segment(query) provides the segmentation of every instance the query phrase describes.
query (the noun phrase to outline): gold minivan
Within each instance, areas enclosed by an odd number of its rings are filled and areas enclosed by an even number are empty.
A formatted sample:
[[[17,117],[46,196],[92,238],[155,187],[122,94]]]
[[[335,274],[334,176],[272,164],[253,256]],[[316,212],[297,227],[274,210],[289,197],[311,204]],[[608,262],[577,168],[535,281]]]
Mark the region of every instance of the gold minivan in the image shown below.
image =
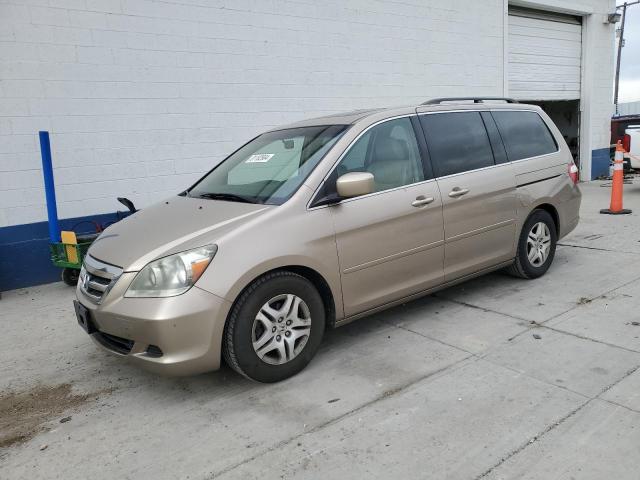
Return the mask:
[[[503,267],[516,276],[531,279],[543,275],[553,261],[557,240],[572,231],[578,223],[581,195],[577,185],[578,171],[561,133],[541,108],[507,99],[434,99],[417,107],[357,111],[308,120],[263,133],[239,148],[187,190],[138,212],[104,230],[89,250],[80,275],[75,305],[78,322],[101,347],[158,372],[185,375],[218,369],[222,359],[238,373],[261,382],[277,382],[301,371],[318,351],[325,329],[343,325],[355,319]]]

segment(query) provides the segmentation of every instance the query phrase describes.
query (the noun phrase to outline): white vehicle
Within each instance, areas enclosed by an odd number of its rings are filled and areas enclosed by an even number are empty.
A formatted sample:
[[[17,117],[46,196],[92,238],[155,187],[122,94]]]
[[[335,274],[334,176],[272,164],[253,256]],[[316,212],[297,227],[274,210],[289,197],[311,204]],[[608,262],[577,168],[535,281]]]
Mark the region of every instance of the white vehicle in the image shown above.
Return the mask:
[[[640,169],[640,125],[630,125],[626,128],[623,142],[623,146],[626,152],[624,156],[629,158],[630,165],[632,169]]]

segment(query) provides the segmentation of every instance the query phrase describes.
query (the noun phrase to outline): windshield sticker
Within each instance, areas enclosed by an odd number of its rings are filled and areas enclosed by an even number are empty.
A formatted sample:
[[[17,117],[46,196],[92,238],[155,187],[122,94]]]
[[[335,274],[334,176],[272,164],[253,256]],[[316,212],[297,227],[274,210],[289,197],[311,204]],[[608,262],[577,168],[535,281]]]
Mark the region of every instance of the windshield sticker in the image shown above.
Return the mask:
[[[275,154],[253,154],[244,162],[247,163],[265,163],[269,161]]]

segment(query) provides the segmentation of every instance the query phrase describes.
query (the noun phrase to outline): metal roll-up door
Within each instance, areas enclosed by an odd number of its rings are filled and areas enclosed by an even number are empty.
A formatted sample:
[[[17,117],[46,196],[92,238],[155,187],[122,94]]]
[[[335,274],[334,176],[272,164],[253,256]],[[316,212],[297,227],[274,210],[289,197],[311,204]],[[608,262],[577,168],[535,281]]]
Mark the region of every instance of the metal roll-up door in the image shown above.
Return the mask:
[[[508,68],[509,96],[519,99],[530,100],[572,100],[580,98],[581,75],[582,29],[580,17],[527,9],[510,7],[508,18]]]

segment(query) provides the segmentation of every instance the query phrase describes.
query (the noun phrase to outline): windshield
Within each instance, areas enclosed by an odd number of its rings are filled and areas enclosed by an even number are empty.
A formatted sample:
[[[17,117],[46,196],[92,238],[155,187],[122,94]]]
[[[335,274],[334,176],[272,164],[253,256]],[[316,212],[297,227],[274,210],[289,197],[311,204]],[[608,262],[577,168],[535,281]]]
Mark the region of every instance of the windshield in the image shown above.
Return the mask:
[[[188,196],[233,201],[274,204],[282,204],[294,194],[306,178],[346,130],[347,125],[325,125],[281,130],[262,134],[239,149],[204,177],[187,192]]]

